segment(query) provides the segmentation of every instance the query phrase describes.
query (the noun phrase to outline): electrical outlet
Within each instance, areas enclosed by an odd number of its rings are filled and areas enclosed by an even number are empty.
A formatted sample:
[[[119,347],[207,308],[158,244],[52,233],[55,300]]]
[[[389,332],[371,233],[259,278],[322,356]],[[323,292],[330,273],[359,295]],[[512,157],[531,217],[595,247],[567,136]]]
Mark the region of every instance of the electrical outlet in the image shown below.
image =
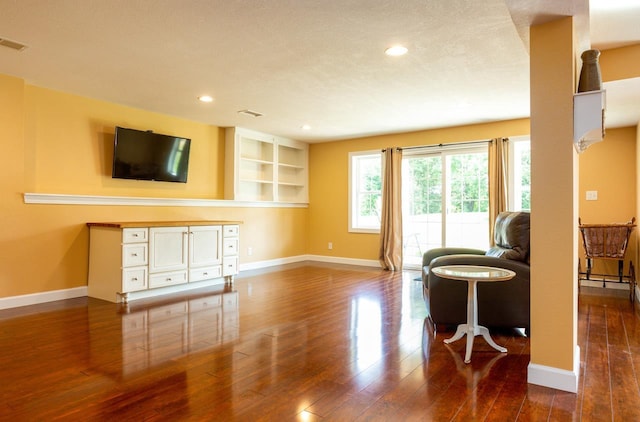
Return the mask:
[[[597,200],[598,198],[598,191],[586,191],[586,200]]]
[[[330,242],[328,244],[328,249],[331,250],[333,249],[333,244],[334,243]]]
[[[248,256],[252,256],[252,247],[248,247],[247,250],[247,254]]]

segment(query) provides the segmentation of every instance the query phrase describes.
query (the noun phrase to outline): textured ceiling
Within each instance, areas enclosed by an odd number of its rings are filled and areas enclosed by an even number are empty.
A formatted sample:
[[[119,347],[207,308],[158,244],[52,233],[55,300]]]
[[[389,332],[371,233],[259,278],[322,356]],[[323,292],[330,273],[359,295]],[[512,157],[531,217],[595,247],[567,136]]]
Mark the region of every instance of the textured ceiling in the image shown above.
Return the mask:
[[[572,5],[583,1],[527,0],[280,0],[276,1],[168,0],[111,0],[107,1],[55,0],[0,0],[0,37],[28,45],[21,53],[0,46],[0,73],[18,76],[35,85],[220,126],[239,126],[312,142],[527,117],[529,113],[529,59],[524,28],[536,19],[573,13]],[[591,40],[596,47],[599,36],[604,47],[639,42],[640,6],[633,10],[606,16],[606,23],[592,22]],[[404,57],[385,57],[383,49],[398,43],[406,45],[410,52]],[[608,112],[609,125],[628,125],[639,116],[624,116],[624,121]],[[202,104],[195,99],[204,93],[214,97],[214,103]],[[256,118],[236,113],[246,108],[264,114]],[[609,110],[616,94],[608,92]],[[125,114],[117,124],[130,124]],[[633,27],[632,33],[621,31],[624,27]],[[311,130],[301,130],[303,124],[311,125]],[[631,83],[637,94],[640,84]]]

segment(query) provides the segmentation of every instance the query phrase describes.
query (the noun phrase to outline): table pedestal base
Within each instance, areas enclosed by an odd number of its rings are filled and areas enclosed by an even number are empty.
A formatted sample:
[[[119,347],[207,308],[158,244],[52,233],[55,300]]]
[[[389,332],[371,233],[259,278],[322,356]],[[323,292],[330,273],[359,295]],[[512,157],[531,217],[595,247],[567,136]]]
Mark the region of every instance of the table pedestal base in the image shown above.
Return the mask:
[[[470,360],[475,336],[481,335],[490,346],[503,353],[507,352],[507,349],[496,344],[490,336],[489,331],[485,326],[476,326],[468,324],[460,324],[452,337],[444,340],[444,343],[449,344],[462,338],[466,333],[467,337],[467,341],[464,363],[470,363]]]

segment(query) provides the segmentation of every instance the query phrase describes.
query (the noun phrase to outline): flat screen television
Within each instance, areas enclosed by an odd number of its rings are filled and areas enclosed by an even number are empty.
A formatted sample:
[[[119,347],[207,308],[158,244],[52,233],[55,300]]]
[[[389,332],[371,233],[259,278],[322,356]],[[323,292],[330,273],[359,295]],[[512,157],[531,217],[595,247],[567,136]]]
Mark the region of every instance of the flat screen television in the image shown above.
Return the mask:
[[[112,173],[113,178],[175,182],[186,183],[188,170],[190,146],[190,139],[154,133],[150,131],[143,131],[120,127],[116,127],[114,141],[114,149]]]

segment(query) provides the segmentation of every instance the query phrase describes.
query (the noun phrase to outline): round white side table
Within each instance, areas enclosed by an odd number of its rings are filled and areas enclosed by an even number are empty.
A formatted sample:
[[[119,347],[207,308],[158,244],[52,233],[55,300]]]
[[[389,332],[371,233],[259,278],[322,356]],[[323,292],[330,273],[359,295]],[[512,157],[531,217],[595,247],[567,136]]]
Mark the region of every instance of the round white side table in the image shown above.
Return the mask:
[[[447,344],[454,342],[462,338],[466,333],[467,337],[466,351],[464,362],[470,364],[470,360],[475,336],[481,335],[490,346],[499,351],[505,353],[507,349],[496,344],[491,337],[487,328],[478,324],[477,305],[477,283],[482,282],[496,282],[509,280],[515,276],[515,272],[505,269],[486,266],[460,265],[446,265],[430,269],[436,274],[442,278],[467,281],[468,286],[467,309],[467,323],[458,325],[456,332],[451,338],[443,340]]]

